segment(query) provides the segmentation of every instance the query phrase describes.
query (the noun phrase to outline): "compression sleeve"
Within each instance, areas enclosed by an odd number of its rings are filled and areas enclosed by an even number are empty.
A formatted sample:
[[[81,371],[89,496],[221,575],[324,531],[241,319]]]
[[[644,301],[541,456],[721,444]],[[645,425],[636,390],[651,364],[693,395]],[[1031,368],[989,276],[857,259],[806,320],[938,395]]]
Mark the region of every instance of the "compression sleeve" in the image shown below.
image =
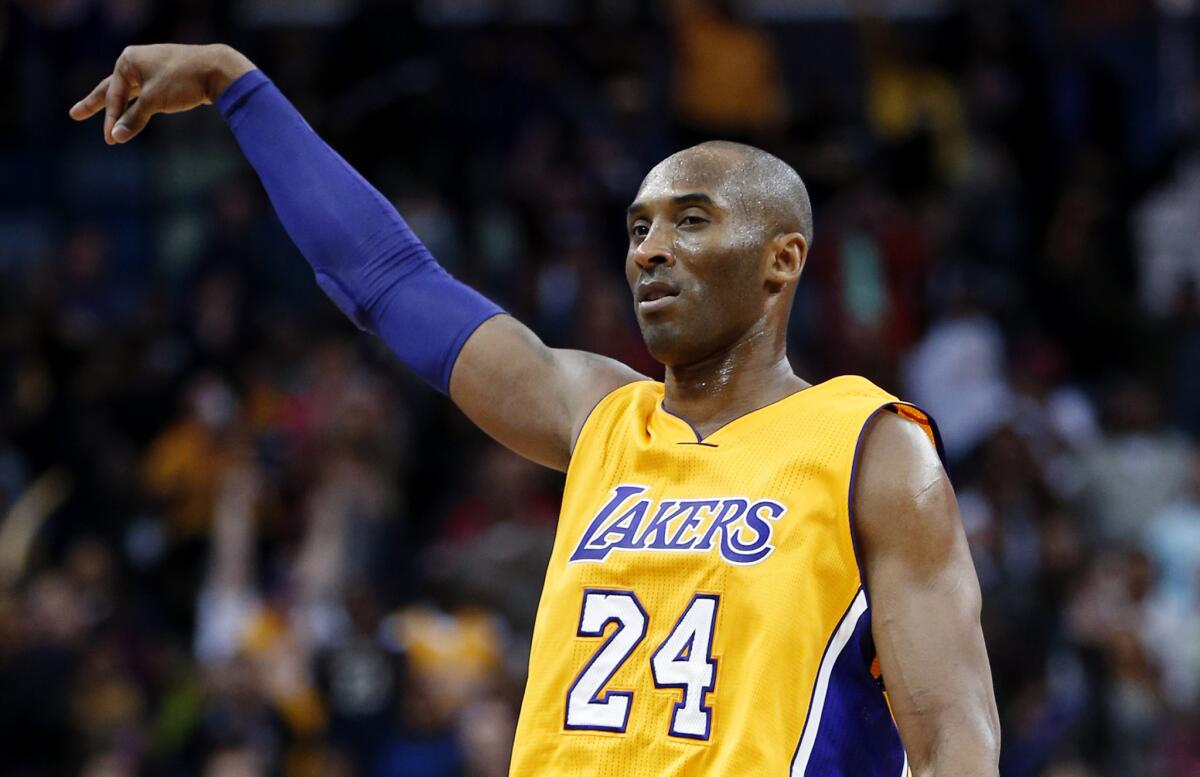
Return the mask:
[[[503,310],[456,279],[441,267],[389,202],[317,135],[293,106],[263,73],[256,69],[240,77],[219,96],[215,103],[260,179],[286,231],[314,269],[318,285],[358,327],[379,334],[402,361],[440,391],[448,394],[451,371],[463,345],[480,324]]]

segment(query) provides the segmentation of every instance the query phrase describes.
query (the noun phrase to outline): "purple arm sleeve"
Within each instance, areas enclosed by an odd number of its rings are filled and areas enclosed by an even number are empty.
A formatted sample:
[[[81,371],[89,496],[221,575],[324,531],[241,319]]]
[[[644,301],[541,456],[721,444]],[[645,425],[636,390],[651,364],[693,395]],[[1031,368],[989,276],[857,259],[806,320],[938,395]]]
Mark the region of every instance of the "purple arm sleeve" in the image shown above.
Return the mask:
[[[451,372],[462,346],[480,324],[503,310],[447,273],[409,228],[391,204],[334,151],[326,145],[262,71],[254,70],[238,78],[215,102],[261,180],[283,226],[315,271],[317,284],[356,325],[381,336],[402,361],[440,391],[448,393]]]

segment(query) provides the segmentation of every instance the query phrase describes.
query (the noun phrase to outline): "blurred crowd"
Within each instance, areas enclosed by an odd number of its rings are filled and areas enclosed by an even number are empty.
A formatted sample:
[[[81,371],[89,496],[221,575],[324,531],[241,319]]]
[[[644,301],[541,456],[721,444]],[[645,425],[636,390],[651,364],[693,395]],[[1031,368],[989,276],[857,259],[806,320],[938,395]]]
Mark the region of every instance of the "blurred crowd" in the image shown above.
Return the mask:
[[[322,298],[214,110],[158,119],[135,144],[106,148],[96,122],[76,127],[65,115],[130,42],[227,42],[242,49],[274,78],[316,128],[391,199],[445,265],[531,324],[548,343],[599,351],[661,376],[641,344],[623,281],[624,209],[651,164],[693,140],[720,137],[757,143],[790,161],[808,181],[817,235],[793,316],[793,363],[808,381],[856,372],[925,407],[939,420],[984,596],[984,624],[1003,725],[1003,777],[1197,777],[1200,767],[1200,9],[1187,0],[913,2],[904,18],[858,16],[872,4],[820,2],[827,13],[789,19],[787,3],[685,0],[649,4],[614,0],[319,0],[15,0],[0,8],[0,56],[9,89],[0,106],[0,767],[4,775],[483,777],[505,775],[541,583],[563,481],[494,445]]]

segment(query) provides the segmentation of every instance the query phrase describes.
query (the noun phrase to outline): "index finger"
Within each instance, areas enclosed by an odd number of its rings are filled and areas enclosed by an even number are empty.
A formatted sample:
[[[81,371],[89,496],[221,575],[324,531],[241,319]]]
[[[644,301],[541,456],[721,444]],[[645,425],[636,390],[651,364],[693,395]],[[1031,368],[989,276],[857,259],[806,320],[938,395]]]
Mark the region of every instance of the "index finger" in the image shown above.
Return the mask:
[[[75,121],[83,121],[96,114],[105,104],[105,98],[112,75],[104,79],[84,98],[75,104],[70,110],[69,114]]]

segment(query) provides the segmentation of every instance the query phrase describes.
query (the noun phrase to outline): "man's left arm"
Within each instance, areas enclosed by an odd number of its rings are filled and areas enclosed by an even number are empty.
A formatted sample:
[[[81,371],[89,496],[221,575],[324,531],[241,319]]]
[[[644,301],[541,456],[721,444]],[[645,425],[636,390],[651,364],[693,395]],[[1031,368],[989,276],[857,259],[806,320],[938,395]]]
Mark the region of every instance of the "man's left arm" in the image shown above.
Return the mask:
[[[919,425],[888,412],[881,412],[865,432],[853,497],[854,524],[872,616],[872,629],[884,681],[914,777],[995,777],[998,773],[1000,733],[989,664],[980,624],[981,593],[951,485],[931,442]]]

